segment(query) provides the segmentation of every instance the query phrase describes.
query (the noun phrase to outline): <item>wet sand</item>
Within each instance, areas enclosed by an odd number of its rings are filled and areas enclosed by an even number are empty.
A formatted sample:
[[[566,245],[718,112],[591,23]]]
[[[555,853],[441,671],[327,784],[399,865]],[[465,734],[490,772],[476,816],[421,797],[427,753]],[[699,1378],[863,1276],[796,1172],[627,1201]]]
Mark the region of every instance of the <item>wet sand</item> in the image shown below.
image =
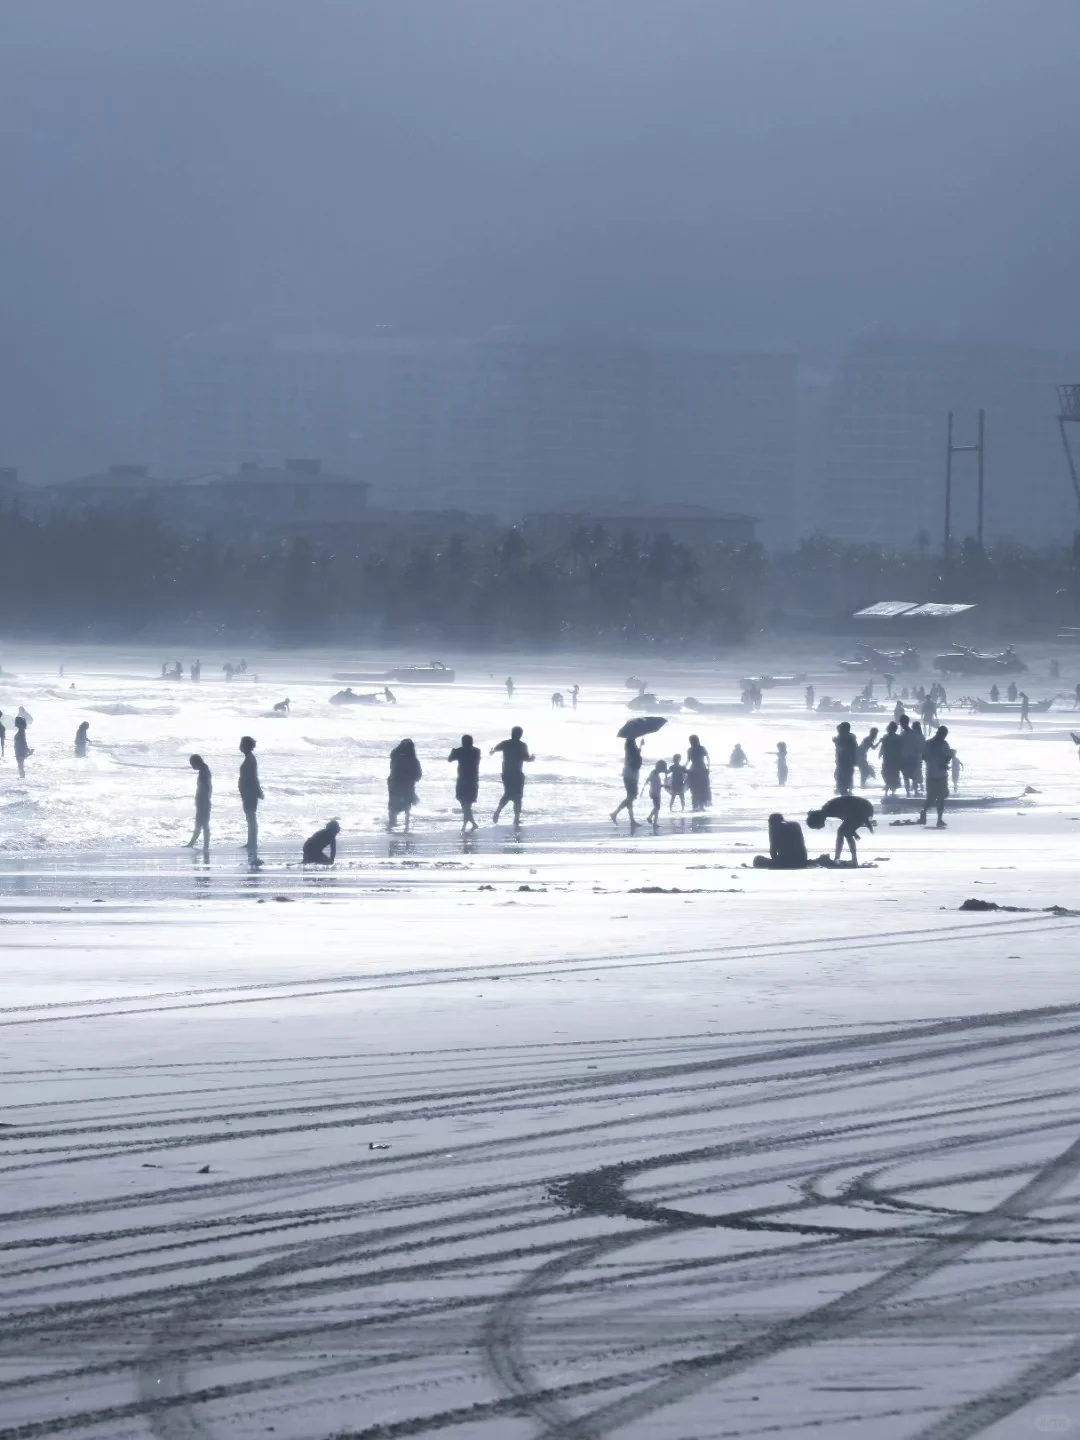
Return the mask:
[[[761,718],[675,717],[646,758],[680,748],[696,728],[718,762],[740,740],[755,768],[715,776],[713,812],[631,838],[605,818],[618,795],[626,661],[582,670],[579,715],[549,711],[557,662],[511,670],[522,689],[509,705],[495,661],[450,694],[404,693],[397,713],[320,714],[331,684],[291,672],[249,702],[221,681],[176,690],[174,714],[91,718],[93,739],[113,720],[133,727],[48,790],[35,766],[21,790],[5,762],[1,918],[5,980],[0,1018],[4,1191],[0,1438],[58,1433],[93,1436],[569,1435],[1020,1435],[1080,1424],[1073,1323],[1080,1232],[1076,1077],[1078,920],[1041,907],[1077,908],[1079,770],[1066,713],[1035,717],[1035,736],[1019,739],[1008,722],[946,716],[967,766],[962,788],[1005,796],[1035,786],[1025,804],[955,815],[947,832],[882,824],[860,849],[867,869],[778,873],[748,869],[778,794],[762,752],[788,740],[793,778],[782,807],[796,817],[830,792],[832,720],[804,714],[800,692],[768,692]],[[485,749],[516,720],[539,755],[520,837],[504,825],[461,843],[442,746],[467,727]],[[6,656],[1,708],[29,707],[42,771],[59,772],[80,714],[52,724],[46,679]],[[428,771],[411,840],[381,834],[382,755],[409,732]],[[267,799],[263,869],[245,867],[230,741],[256,732]],[[188,748],[200,748],[215,768],[216,842],[209,867],[176,846],[190,831]],[[333,812],[347,827],[334,873],[304,874],[293,841]],[[738,660],[717,674],[649,671],[659,693],[731,698]],[[94,682],[67,659],[75,683],[130,704],[158,684],[125,675],[122,656]],[[255,729],[256,709],[286,693],[307,713]],[[961,914],[969,895],[1031,910]],[[103,842],[110,823],[135,849]],[[150,778],[128,761],[142,744]]]

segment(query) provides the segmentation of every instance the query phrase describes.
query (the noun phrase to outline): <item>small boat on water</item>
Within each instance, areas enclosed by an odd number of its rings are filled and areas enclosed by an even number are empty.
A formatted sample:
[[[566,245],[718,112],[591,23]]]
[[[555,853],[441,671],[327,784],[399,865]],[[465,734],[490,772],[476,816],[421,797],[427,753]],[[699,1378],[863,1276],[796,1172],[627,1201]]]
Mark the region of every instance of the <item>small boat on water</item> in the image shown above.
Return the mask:
[[[1020,715],[1023,708],[1021,702],[993,701],[976,697],[970,697],[962,702],[975,713],[988,714]],[[1051,708],[1057,696],[1031,701],[1029,705],[1029,713],[1036,714],[1047,713]]]
[[[744,677],[741,682],[744,687],[755,683],[761,689],[805,684],[809,678],[806,673],[796,674],[772,674]]]
[[[374,693],[357,694],[350,687],[336,693],[329,698],[329,703],[336,706],[349,705],[364,705],[371,706],[386,703],[385,698],[382,694]]]
[[[666,714],[679,713],[683,707],[679,702],[670,699],[658,698],[651,693],[643,692],[627,701],[627,708],[637,711],[646,711],[651,713]]]
[[[453,683],[457,673],[440,662],[432,661],[426,664],[401,666],[381,672],[332,672],[331,679],[348,684],[384,684],[392,681],[401,684],[432,684]]]
[[[695,713],[706,714],[729,715],[746,715],[751,713],[749,707],[741,702],[730,701],[724,702],[710,702],[702,701],[691,696],[685,698],[681,707]]]

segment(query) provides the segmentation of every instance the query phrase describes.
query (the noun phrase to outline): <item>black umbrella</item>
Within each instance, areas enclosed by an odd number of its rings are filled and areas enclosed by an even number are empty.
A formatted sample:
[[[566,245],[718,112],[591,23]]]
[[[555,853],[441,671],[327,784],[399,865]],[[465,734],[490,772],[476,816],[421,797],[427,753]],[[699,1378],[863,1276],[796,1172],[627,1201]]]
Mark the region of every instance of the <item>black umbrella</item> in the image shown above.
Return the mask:
[[[660,730],[667,722],[665,717],[642,716],[630,719],[623,725],[617,733],[618,738],[627,739],[636,739]]]

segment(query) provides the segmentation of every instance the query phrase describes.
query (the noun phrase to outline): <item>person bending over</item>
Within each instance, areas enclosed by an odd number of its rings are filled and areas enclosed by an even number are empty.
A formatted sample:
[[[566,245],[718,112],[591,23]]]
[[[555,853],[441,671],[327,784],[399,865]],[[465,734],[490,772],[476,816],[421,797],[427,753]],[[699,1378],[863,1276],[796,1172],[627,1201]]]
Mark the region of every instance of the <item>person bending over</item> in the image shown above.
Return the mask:
[[[858,831],[863,828],[874,831],[873,806],[864,797],[852,795],[841,795],[833,798],[819,809],[810,811],[807,816],[807,824],[812,829],[819,830],[824,828],[827,819],[837,819],[840,823],[837,833],[834,860],[839,863],[845,841],[850,851],[852,865],[858,866],[856,840]]]
[[[326,826],[313,834],[304,842],[302,856],[303,864],[314,864],[329,865],[335,863],[337,835],[341,832],[338,820],[330,820]]]

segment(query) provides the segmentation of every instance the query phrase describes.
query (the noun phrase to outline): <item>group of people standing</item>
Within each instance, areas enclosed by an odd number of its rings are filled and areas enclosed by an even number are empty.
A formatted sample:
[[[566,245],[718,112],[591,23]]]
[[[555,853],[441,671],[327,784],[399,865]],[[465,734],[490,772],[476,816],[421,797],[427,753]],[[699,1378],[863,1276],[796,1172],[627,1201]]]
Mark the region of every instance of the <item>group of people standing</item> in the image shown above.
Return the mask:
[[[696,734],[689,736],[685,765],[680,751],[669,762],[662,758],[657,760],[647,778],[646,787],[651,804],[647,822],[655,827],[658,822],[664,791],[670,796],[669,811],[678,800],[681,810],[685,810],[685,796],[689,790],[692,812],[704,812],[712,803],[709,753]],[[631,735],[625,739],[622,778],[626,795],[611,813],[611,821],[617,825],[619,816],[625,809],[633,832],[637,824],[633,808],[641,793],[641,771],[643,767],[642,740]]]
[[[918,720],[912,722],[905,712],[898,721],[890,721],[879,742],[876,727],[859,743],[848,722],[840,722],[834,739],[835,765],[834,776],[837,795],[849,795],[853,792],[855,773],[858,768],[863,789],[875,773],[868,758],[873,750],[879,749],[885,796],[896,795],[902,783],[906,794],[925,797],[919,823],[926,823],[928,805],[936,806],[938,828],[944,828],[943,812],[951,778],[955,790],[961,766],[957,752],[947,743],[948,727],[941,724],[928,739]]]

